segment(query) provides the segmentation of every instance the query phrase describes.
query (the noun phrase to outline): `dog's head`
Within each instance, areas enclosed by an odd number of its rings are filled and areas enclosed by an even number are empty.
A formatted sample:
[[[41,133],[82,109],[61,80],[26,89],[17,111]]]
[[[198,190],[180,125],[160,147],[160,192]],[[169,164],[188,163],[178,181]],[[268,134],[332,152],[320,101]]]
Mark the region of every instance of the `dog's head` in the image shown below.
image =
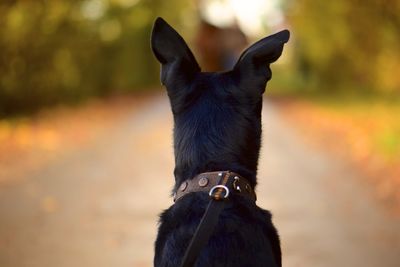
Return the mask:
[[[202,72],[193,54],[181,36],[169,25],[159,17],[154,24],[151,41],[152,49],[156,57],[161,64],[161,82],[167,89],[174,117],[174,141],[176,168],[175,173],[178,183],[203,171],[222,170],[228,170],[235,171],[248,176],[255,176],[260,146],[262,97],[267,82],[271,77],[271,71],[269,65],[280,57],[284,44],[289,40],[289,31],[285,30],[260,40],[245,50],[240,57],[232,70],[220,73]]]

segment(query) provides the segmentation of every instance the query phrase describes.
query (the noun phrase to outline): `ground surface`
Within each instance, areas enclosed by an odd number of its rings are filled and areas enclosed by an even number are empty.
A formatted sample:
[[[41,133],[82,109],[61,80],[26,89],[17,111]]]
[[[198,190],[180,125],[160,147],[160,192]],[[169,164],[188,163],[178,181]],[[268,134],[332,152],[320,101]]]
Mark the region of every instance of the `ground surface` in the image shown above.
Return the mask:
[[[152,266],[153,247],[156,231],[157,214],[172,203],[169,192],[173,184],[173,166],[171,133],[172,121],[166,95],[150,99],[148,104],[127,112],[126,116],[119,117],[103,134],[89,145],[78,148],[22,175],[16,182],[4,184],[0,188],[0,267],[90,266],[130,266],[139,267]],[[293,128],[283,122],[272,103],[266,103],[264,111],[264,141],[260,163],[258,194],[258,204],[273,211],[275,223],[281,235],[284,267],[306,266],[397,267],[400,261],[400,219],[391,216],[379,205],[375,203],[370,190],[349,167],[307,146]]]
[[[353,96],[339,96],[328,96],[309,96],[274,99],[274,102],[278,104],[280,114],[301,132],[301,136],[309,143],[336,157],[348,162],[362,174],[362,178],[371,184],[374,189],[374,194],[380,202],[384,203],[392,212],[400,216],[400,115],[400,100],[396,98],[379,97],[367,98],[357,98]]]

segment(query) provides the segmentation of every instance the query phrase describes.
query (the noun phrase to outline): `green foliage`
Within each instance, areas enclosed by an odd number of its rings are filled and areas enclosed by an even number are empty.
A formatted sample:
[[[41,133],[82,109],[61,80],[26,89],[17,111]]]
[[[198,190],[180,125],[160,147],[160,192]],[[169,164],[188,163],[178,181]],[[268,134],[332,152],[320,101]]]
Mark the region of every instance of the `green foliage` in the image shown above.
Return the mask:
[[[377,0],[368,0],[364,1],[352,0],[319,1],[314,0],[286,0],[286,11],[293,35],[292,44],[294,48],[293,54],[296,69],[307,85],[322,90],[369,90],[387,93],[400,93],[400,12],[400,2],[396,0],[381,1]]]
[[[151,53],[149,43],[151,27],[156,16],[168,14],[167,18],[173,17],[174,23],[179,24],[180,13],[186,6],[186,1],[180,0],[163,1],[159,0],[91,0],[72,1],[64,0],[40,1],[1,1],[0,7],[0,115],[33,111],[43,106],[61,102],[71,102],[95,95],[105,95],[110,93],[137,90],[159,84],[158,74],[159,68]]]

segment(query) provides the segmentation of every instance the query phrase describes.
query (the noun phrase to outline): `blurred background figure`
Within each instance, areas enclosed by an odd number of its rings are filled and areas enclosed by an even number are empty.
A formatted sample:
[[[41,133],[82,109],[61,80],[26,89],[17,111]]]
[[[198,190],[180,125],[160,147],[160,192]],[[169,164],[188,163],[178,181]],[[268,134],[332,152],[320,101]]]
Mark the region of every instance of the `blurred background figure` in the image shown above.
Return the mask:
[[[258,196],[260,205],[273,211],[282,239],[284,266],[397,266],[400,260],[400,48],[400,1],[354,0],[319,1],[314,0],[103,0],[51,1],[3,0],[0,4],[0,266],[151,266],[158,214],[172,203],[169,194],[173,184],[172,120],[165,91],[160,86],[159,65],[151,53],[149,41],[152,24],[156,17],[162,16],[185,37],[204,71],[227,71],[234,65],[240,53],[249,43],[285,28],[291,30],[291,39],[279,61],[272,65],[273,78],[268,85],[265,98],[263,151],[260,160]]]
[[[232,27],[224,28],[220,28],[207,22],[203,19],[200,23],[198,32],[196,36],[195,43],[201,64],[204,70],[211,71],[220,71],[232,69],[239,57],[241,52],[243,51],[247,44],[247,38],[236,23]]]

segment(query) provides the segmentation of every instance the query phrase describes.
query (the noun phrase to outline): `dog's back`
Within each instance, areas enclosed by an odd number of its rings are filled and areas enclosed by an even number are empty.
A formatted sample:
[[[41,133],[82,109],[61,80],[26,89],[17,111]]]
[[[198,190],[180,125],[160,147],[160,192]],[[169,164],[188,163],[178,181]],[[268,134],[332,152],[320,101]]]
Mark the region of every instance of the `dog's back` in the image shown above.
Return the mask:
[[[181,36],[164,21],[159,18],[155,23],[152,36],[152,50],[162,65],[161,76],[162,83],[166,86],[170,100],[174,119],[175,185],[174,192],[179,191],[179,186],[201,173],[228,170],[233,171],[246,178],[253,190],[256,185],[256,177],[258,158],[260,148],[262,96],[266,83],[272,76],[268,65],[280,58],[284,43],[288,42],[289,34],[287,30],[262,39],[243,52],[233,70],[222,73],[202,73],[192,53]],[[281,266],[281,255],[278,235],[271,221],[271,213],[257,207],[254,201],[239,194],[232,194],[220,216],[219,221],[207,245],[202,251],[195,266]],[[193,192],[183,197],[162,214],[158,236],[156,243],[155,266],[179,266],[188,245],[205,210],[209,198],[206,192]]]

